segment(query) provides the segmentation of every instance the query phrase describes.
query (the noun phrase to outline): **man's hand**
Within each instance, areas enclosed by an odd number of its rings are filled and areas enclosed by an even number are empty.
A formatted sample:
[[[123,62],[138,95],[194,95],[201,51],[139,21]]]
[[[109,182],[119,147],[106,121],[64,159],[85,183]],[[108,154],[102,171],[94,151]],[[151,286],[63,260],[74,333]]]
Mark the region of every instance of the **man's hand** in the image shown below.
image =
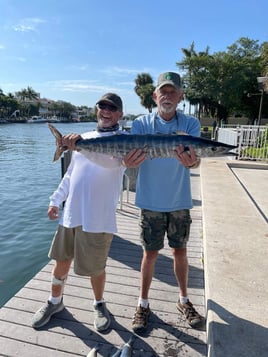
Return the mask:
[[[64,135],[61,140],[61,146],[68,148],[70,150],[75,150],[75,144],[79,139],[83,139],[82,138],[79,134],[72,133],[70,134]]]
[[[48,209],[48,215],[50,220],[55,220],[59,218],[59,207],[53,206],[49,206]]]
[[[145,161],[146,157],[146,153],[143,152],[142,149],[133,149],[127,155],[126,154],[122,160],[122,165],[128,168],[134,168],[138,167],[141,163]]]
[[[179,145],[174,151],[175,151],[175,157],[179,160],[181,164],[187,168],[193,168],[198,167],[200,163],[200,159],[196,156],[194,149],[190,146],[189,147],[189,151],[185,151],[183,145]]]

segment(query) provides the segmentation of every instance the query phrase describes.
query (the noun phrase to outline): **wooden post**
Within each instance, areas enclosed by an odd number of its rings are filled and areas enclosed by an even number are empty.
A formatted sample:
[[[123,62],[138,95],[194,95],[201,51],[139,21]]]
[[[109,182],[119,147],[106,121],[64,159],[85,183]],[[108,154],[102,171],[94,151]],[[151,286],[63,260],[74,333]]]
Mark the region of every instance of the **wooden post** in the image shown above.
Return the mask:
[[[61,175],[62,179],[67,170],[70,163],[71,159],[72,152],[70,151],[66,151],[61,159]],[[64,207],[65,201],[62,203],[62,207]]]
[[[64,155],[61,159],[61,177],[63,177],[66,172],[71,160],[71,159],[72,152],[70,151],[66,151],[65,153],[64,151]]]

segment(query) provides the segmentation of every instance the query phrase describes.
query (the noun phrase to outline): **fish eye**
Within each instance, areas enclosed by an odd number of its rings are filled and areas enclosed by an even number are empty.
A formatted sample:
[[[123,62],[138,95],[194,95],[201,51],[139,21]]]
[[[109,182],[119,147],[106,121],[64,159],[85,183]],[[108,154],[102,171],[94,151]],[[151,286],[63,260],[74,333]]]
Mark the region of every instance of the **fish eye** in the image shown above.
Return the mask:
[[[217,147],[212,147],[211,150],[213,151],[217,151]]]

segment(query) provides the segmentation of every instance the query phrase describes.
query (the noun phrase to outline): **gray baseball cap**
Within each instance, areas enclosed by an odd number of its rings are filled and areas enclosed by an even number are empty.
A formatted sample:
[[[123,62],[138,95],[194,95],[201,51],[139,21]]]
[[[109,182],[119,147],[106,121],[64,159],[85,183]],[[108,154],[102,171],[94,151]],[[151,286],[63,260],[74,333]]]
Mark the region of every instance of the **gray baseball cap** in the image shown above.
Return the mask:
[[[105,93],[96,104],[98,104],[102,102],[107,102],[113,105],[121,112],[123,107],[122,100],[117,94],[113,93]]]
[[[180,75],[174,72],[164,72],[166,73],[161,73],[158,78],[157,87],[157,89],[159,89],[164,86],[166,85],[170,85],[176,88],[176,89],[180,89],[182,88]]]

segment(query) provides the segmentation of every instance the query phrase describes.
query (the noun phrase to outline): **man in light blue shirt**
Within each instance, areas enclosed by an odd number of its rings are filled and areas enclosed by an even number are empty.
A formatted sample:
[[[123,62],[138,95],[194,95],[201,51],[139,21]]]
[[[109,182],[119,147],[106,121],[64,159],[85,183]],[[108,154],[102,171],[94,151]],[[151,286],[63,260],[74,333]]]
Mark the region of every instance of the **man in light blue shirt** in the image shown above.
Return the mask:
[[[148,295],[154,272],[154,268],[158,253],[164,246],[164,237],[167,233],[168,243],[174,255],[174,272],[179,286],[179,296],[177,308],[185,317],[191,327],[198,327],[203,324],[203,319],[194,308],[187,295],[188,275],[187,244],[189,237],[191,221],[190,212],[192,205],[190,178],[190,168],[199,167],[200,162],[191,146],[189,152],[184,151],[184,147],[180,144],[174,152],[174,158],[145,159],[145,154],[140,150],[125,157],[123,162],[127,168],[140,166],[136,186],[136,205],[141,208],[140,226],[141,230],[141,240],[143,247],[143,257],[141,265],[141,289],[137,308],[132,321],[132,327],[135,332],[142,331],[146,329],[150,312]],[[155,134],[159,133],[172,134],[179,132],[194,136],[200,136],[200,124],[198,119],[184,114],[176,109],[178,104],[183,98],[183,91],[180,76],[173,72],[166,72],[159,75],[157,86],[153,94],[153,98],[157,105],[157,112],[137,118],[133,123],[131,134]]]

